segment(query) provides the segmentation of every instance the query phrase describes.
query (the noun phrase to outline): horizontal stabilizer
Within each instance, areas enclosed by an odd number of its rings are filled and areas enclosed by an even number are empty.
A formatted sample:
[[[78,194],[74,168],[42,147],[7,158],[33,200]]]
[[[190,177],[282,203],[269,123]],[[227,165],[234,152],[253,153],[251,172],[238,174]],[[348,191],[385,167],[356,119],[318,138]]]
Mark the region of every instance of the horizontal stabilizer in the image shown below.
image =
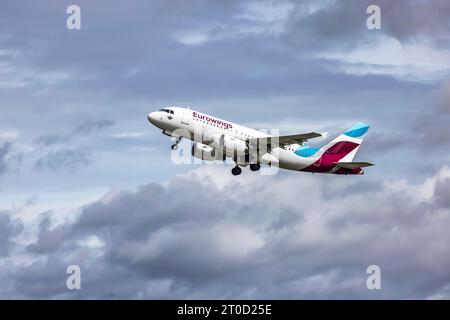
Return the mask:
[[[374,164],[367,162],[340,162],[336,163],[336,166],[343,168],[350,169],[362,168],[363,167],[373,166]]]

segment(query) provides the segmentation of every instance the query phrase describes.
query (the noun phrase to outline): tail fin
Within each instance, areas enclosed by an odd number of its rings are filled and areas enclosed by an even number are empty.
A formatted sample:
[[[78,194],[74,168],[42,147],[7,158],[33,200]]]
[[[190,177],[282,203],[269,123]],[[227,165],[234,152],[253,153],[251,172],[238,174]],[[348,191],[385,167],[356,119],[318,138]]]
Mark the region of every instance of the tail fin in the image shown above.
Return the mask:
[[[323,147],[322,147],[320,151],[322,154],[326,154],[333,157],[335,161],[350,162],[353,160],[363,140],[364,136],[369,129],[369,125],[361,122],[358,122],[349,129],[329,143]]]

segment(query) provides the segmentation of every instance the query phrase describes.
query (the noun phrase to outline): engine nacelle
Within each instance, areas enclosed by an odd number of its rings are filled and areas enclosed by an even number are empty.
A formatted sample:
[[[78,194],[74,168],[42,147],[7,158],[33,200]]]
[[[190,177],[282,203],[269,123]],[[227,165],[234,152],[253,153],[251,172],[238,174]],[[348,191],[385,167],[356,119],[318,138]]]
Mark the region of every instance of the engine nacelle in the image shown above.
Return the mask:
[[[192,145],[192,149],[191,154],[195,157],[199,159],[209,161],[220,160],[224,161],[225,159],[225,155],[221,156],[221,153],[216,151],[215,149],[209,146],[199,143],[195,143]]]
[[[248,153],[248,147],[246,142],[242,140],[232,137],[233,136],[224,135],[223,140],[223,144],[225,148],[227,155],[234,156],[239,156],[237,157],[243,156]]]
[[[206,144],[214,148],[220,148],[223,144],[223,139],[224,135],[216,132],[210,131],[205,131],[207,132],[203,132],[202,140],[203,144]]]
[[[227,156],[238,160],[238,164],[245,164],[249,163],[249,154],[247,142],[229,135],[211,132],[211,133],[206,132],[203,137],[202,141],[208,144],[208,146],[204,144],[198,143],[195,150],[193,148],[193,155],[198,158],[203,157],[203,160],[209,160],[215,157],[215,159],[222,158],[220,154],[223,154],[223,161]]]
[[[248,147],[246,142],[237,138],[224,134],[212,133],[214,134],[207,135],[207,139],[208,145],[217,150],[216,151],[220,150],[224,152],[227,156],[232,157],[239,156],[237,157],[243,156],[248,153]]]

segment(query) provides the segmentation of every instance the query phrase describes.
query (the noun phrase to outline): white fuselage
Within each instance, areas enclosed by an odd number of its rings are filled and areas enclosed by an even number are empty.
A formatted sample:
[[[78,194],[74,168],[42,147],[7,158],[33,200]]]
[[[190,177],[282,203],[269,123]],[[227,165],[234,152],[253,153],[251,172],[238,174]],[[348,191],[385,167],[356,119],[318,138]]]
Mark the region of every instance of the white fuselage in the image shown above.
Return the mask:
[[[271,137],[267,134],[235,123],[211,116],[205,114],[191,109],[176,107],[169,107],[159,111],[151,112],[148,116],[148,120],[154,125],[163,130],[164,133],[170,136],[187,138],[196,142],[203,143],[210,137],[225,135],[225,136],[240,142],[253,138]],[[313,164],[319,157],[301,157],[294,153],[300,145],[294,144],[287,146],[274,148],[266,153],[259,155],[258,162],[267,163],[291,170],[301,170]]]

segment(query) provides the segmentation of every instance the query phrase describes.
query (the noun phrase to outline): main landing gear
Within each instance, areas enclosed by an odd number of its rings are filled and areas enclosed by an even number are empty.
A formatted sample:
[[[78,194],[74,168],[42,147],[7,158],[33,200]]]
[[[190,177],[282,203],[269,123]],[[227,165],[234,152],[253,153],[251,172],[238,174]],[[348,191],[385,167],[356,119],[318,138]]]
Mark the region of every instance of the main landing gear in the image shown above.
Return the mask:
[[[242,172],[242,170],[237,164],[231,171],[234,176],[240,175]],[[252,171],[256,171],[260,170],[261,167],[260,164],[256,163],[257,164],[250,164],[250,170]]]
[[[180,142],[182,138],[183,137],[179,137],[171,147],[172,150],[177,150],[178,146],[178,145]]]
[[[240,175],[242,173],[242,169],[240,167],[236,165],[231,171],[234,176]]]

